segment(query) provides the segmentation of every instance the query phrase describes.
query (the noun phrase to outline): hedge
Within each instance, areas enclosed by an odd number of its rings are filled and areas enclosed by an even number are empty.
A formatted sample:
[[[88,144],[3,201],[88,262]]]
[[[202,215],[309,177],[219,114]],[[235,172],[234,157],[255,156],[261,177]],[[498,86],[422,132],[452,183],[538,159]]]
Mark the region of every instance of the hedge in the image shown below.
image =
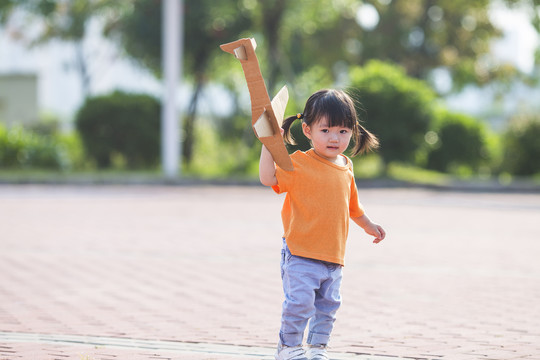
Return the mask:
[[[156,98],[143,94],[131,94],[117,91],[109,95],[88,98],[76,115],[76,127],[80,134],[82,142],[88,156],[94,160],[99,168],[110,167],[114,156],[119,155],[123,156],[128,168],[138,168],[155,166],[159,162],[160,148],[160,103]]]

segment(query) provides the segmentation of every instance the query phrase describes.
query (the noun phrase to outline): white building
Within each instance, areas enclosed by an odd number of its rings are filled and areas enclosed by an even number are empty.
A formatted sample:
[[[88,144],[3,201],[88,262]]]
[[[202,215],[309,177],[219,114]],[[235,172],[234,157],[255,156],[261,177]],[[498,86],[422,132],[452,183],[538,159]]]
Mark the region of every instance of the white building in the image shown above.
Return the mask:
[[[38,103],[37,96],[37,75],[28,73],[14,73],[10,74],[0,74],[0,123],[10,126],[17,124],[28,125],[37,123],[39,119]]]

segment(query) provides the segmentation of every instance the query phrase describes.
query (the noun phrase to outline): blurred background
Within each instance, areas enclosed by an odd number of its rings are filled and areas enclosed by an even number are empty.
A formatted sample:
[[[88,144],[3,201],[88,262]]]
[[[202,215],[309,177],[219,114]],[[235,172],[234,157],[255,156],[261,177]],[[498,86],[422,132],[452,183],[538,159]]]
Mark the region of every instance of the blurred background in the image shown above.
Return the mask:
[[[540,0],[263,0],[184,0],[184,26],[183,67],[178,99],[181,148],[180,177],[198,179],[257,179],[260,144],[252,133],[249,95],[240,64],[234,57],[221,51],[218,45],[249,36],[257,40],[257,54],[270,96],[286,84],[290,95],[286,115],[301,112],[308,97],[318,89],[329,87],[345,88],[357,101],[360,121],[380,138],[382,148],[376,153],[354,158],[356,176],[360,179],[392,179],[438,185],[457,180],[508,184],[520,180],[540,184]],[[162,83],[161,58],[162,0],[0,0],[0,181],[20,181],[29,179],[92,178],[97,176],[161,178],[160,142]],[[292,151],[310,146],[295,128],[298,145],[289,147]]]

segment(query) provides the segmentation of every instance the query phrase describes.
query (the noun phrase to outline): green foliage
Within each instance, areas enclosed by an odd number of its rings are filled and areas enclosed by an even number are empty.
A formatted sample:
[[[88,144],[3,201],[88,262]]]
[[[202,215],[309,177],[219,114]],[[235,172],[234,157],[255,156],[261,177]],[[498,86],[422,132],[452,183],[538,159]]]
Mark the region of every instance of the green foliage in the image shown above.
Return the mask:
[[[216,63],[211,60],[218,55],[224,54],[219,47],[220,44],[235,40],[240,37],[241,32],[248,29],[251,24],[251,19],[243,12],[237,10],[238,0],[223,0],[218,2],[211,0],[186,1],[184,9],[184,72],[184,76],[194,82],[194,88],[188,108],[187,115],[184,119],[183,129],[185,137],[182,145],[182,159],[188,166],[193,157],[194,136],[199,96],[212,71],[210,67]],[[128,55],[160,76],[162,63],[161,59],[162,51],[161,31],[162,27],[162,11],[163,1],[155,0],[134,0],[132,10],[125,12],[118,20],[107,26],[105,33],[109,35],[117,35]]]
[[[302,102],[294,113],[302,112],[306,101],[309,96],[320,89],[332,87],[334,82],[332,78],[325,67],[319,65],[315,65],[307,69],[297,76],[296,84],[294,86],[295,92],[303,97]],[[293,98],[288,101],[290,102],[294,102],[294,96],[290,96]]]
[[[26,129],[27,129],[38,134],[45,135],[51,135],[49,136],[57,135],[60,131],[61,124],[59,118],[50,113],[44,113],[40,115],[38,122],[26,125]]]
[[[63,161],[68,165],[64,167],[67,170],[81,170],[86,169],[88,164],[86,156],[80,135],[76,132],[65,134],[61,133],[53,135],[61,146],[61,152]]]
[[[41,19],[41,25],[39,31],[25,32],[25,37],[30,33],[34,36],[30,39],[32,43],[43,43],[55,39],[59,39],[65,41],[81,41],[85,35],[88,22],[95,17],[100,17],[109,21],[130,6],[129,1],[118,1],[114,2],[103,0],[72,0],[68,1],[62,0],[2,0],[0,3],[0,22],[7,22],[16,10],[23,11],[26,15],[30,15],[26,21],[32,22],[37,19]]]
[[[389,1],[321,0],[314,3],[308,0],[289,1],[279,0],[258,1],[248,0],[201,0],[185,2],[185,44],[184,73],[187,79],[194,82],[194,91],[184,125],[185,139],[182,159],[187,163],[192,157],[193,131],[197,110],[197,95],[210,78],[225,83],[227,88],[234,92],[245,91],[245,82],[237,61],[229,55],[221,52],[218,45],[241,37],[254,36],[258,43],[257,52],[265,80],[271,95],[286,82],[289,86],[292,100],[307,98],[316,89],[312,88],[313,78],[317,78],[316,83],[330,84],[343,82],[348,66],[365,63],[372,59],[380,59],[402,65],[407,74],[416,78],[428,78],[432,69],[445,68],[454,78],[453,84],[457,87],[470,82],[483,83],[493,80],[505,67],[493,65],[489,58],[489,44],[499,33],[488,18],[489,0],[444,2],[399,0]],[[129,56],[159,75],[161,67],[161,0],[133,0],[131,10],[123,12],[107,24],[105,34],[120,41]],[[365,5],[375,7],[381,21],[369,30],[359,22],[358,16]],[[400,152],[404,148],[400,145],[396,154],[403,154],[402,158],[410,157],[410,151]],[[408,141],[412,145],[421,139],[412,139]],[[325,51],[320,52],[320,44],[325,44]],[[510,71],[503,71],[510,76],[516,75]]]
[[[74,57],[67,68],[75,70],[80,78],[84,98],[89,94],[92,78],[94,74],[92,63],[92,59],[96,58],[95,54],[100,52],[98,48],[88,50],[89,42],[83,41],[87,35],[91,20],[96,19],[106,22],[111,22],[127,9],[131,7],[130,1],[82,0],[1,0],[0,5],[0,23],[6,23],[12,18],[16,19],[9,27],[11,31],[19,41],[28,46],[34,46],[56,41],[68,43],[74,46]],[[30,27],[33,31],[27,31]],[[39,23],[37,27],[32,26]]]
[[[72,164],[70,158],[67,154],[67,146],[59,137],[42,135],[26,130],[21,127],[13,127],[8,130],[4,126],[0,124],[0,168],[6,168],[17,169],[24,168],[64,170],[70,168]]]
[[[219,118],[217,117],[213,119],[213,124],[219,135],[220,140],[229,141],[244,142],[247,146],[252,146],[256,141],[251,124],[251,114],[243,113],[239,113],[228,117]],[[195,140],[200,141],[200,138]],[[200,126],[204,127],[206,126],[202,125]]]
[[[130,94],[117,91],[109,95],[88,98],[76,115],[76,125],[88,156],[94,160],[99,168],[109,167],[112,163],[125,161],[125,165],[130,168],[137,168],[157,165],[159,159],[160,149],[160,104],[158,100],[148,95]]]
[[[198,0],[185,2],[184,33],[184,60],[185,74],[189,76],[208,72],[207,68],[211,59],[222,52],[218,46],[223,43],[236,40],[240,34],[251,26],[251,20],[246,13],[238,10],[238,0],[222,0],[217,2],[213,0]],[[161,60],[162,0],[133,0],[132,11],[125,11],[121,17],[108,25],[105,31],[107,35],[118,36],[128,55],[150,69],[156,74],[161,74]]]
[[[375,153],[366,154],[352,158],[354,174],[356,179],[370,179],[380,177],[384,172],[383,165],[381,159],[379,155]]]
[[[379,138],[381,145],[379,152],[386,164],[392,161],[412,161],[416,150],[424,143],[424,136],[433,118],[433,104],[435,97],[433,92],[425,82],[408,77],[403,69],[394,65],[378,61],[371,61],[364,68],[356,67],[351,70],[351,88],[350,92],[357,101],[357,109],[360,119],[365,121],[367,129],[375,134]]]
[[[209,124],[202,124],[197,128],[196,135],[197,139],[193,161],[185,170],[187,174],[205,178],[223,178],[233,176],[251,176],[256,177],[258,174],[258,163],[261,147],[260,142],[256,141],[251,145],[245,144],[247,142],[224,138],[219,130]],[[251,132],[250,137],[255,137]]]
[[[359,39],[362,44],[361,58],[363,62],[370,59],[378,59],[394,62],[402,65],[410,76],[426,79],[430,71],[441,66],[449,71],[454,79],[454,87],[458,89],[470,82],[482,84],[503,76],[506,70],[493,65],[494,61],[484,61],[490,57],[489,51],[491,42],[502,34],[492,23],[488,13],[492,1],[486,0],[423,1],[397,0],[386,2],[368,0],[377,10],[380,16],[380,21],[373,31],[361,32]]]
[[[396,163],[389,164],[388,171],[388,176],[391,178],[412,183],[427,185],[435,185],[439,186],[448,184],[451,178],[450,176],[434,171],[416,167],[410,164]]]
[[[526,176],[540,173],[540,115],[536,115],[522,116],[514,118],[509,127],[503,136],[504,155],[503,164],[503,170],[515,175],[521,175]]]
[[[268,51],[263,68],[270,89],[281,80],[296,84],[292,78],[315,65],[323,66],[336,79],[340,75],[335,66],[338,62],[347,65],[363,65],[374,59],[400,64],[409,75],[416,78],[427,79],[432,70],[443,67],[457,77],[453,85],[458,89],[468,83],[484,83],[507,75],[507,69],[497,66],[489,57],[490,43],[502,33],[492,24],[488,13],[492,0],[469,1],[465,0],[446,1],[404,0],[383,1],[375,0],[356,1],[352,0],[320,0],[315,3],[310,0],[282,1],[278,0],[268,1],[242,1],[243,5],[249,4],[249,10],[255,21],[255,32],[260,32],[266,41],[262,46]],[[357,17],[364,11],[363,6],[369,6],[376,9],[380,21],[371,28],[364,27]],[[320,51],[320,44],[325,44],[324,51]],[[465,62],[468,66],[460,67]],[[274,78],[279,73],[279,79]]]
[[[427,168],[443,172],[453,172],[466,171],[474,173],[478,172],[478,168],[483,165],[487,165],[490,159],[487,140],[487,130],[485,126],[470,116],[443,111],[438,114],[438,118],[434,129],[430,131],[426,134],[425,139],[431,149],[428,154],[427,159]]]

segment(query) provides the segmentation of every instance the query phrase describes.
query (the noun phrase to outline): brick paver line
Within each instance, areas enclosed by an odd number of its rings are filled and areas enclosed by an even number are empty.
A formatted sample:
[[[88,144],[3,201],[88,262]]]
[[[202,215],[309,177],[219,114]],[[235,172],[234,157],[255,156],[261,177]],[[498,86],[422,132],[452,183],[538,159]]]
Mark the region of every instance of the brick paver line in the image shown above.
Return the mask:
[[[282,294],[279,270],[281,235],[280,208],[284,198],[263,187],[203,186],[199,187],[121,186],[4,186],[0,186],[0,360],[25,359],[136,359],[271,359],[279,327]],[[330,345],[333,358],[381,359],[386,358],[471,360],[540,359],[540,194],[443,192],[417,189],[359,189],[359,197],[371,217],[385,226],[389,237],[377,246],[354,223],[351,227],[344,272],[343,301]]]

